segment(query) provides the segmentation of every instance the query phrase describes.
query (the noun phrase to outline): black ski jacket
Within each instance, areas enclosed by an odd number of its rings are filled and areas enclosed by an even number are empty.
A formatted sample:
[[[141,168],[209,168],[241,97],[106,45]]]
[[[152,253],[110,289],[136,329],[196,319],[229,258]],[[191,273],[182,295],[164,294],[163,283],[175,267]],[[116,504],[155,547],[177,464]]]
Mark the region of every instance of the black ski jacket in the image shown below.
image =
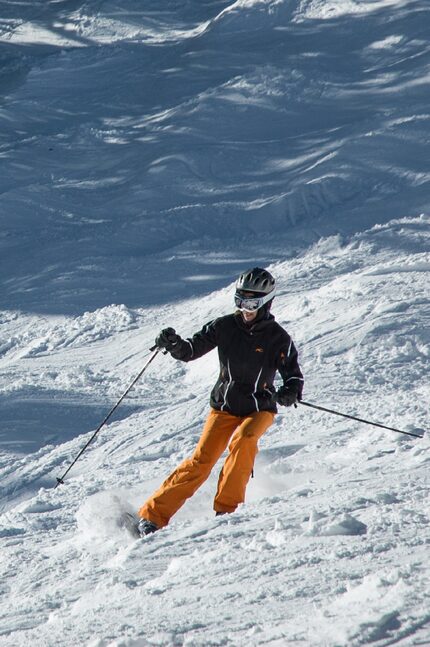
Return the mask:
[[[214,348],[218,347],[220,367],[219,377],[211,393],[210,404],[215,410],[226,411],[233,415],[242,417],[257,411],[278,411],[271,395],[275,392],[273,381],[277,370],[281,374],[285,386],[301,395],[303,387],[303,377],[298,362],[298,354],[290,336],[275,320],[269,312],[250,326],[245,323],[240,312],[218,318],[208,323],[190,339],[179,341],[170,352],[175,359],[187,362],[199,358]]]

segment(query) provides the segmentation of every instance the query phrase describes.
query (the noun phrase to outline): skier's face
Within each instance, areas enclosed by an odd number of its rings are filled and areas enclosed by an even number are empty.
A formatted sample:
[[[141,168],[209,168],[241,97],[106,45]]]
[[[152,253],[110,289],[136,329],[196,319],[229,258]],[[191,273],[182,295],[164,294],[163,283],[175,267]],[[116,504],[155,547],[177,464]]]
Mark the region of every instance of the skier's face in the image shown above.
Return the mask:
[[[251,323],[256,318],[258,313],[258,309],[257,309],[253,311],[249,311],[242,309],[241,308],[241,313],[243,318],[246,323]],[[244,298],[252,298],[256,295],[252,292],[244,292],[240,294]]]

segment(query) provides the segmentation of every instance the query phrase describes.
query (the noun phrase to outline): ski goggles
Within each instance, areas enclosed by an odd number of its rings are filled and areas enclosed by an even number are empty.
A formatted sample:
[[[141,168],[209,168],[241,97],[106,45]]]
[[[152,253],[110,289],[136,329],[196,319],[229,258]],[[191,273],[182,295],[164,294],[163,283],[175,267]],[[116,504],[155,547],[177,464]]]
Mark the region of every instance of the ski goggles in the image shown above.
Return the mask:
[[[243,296],[240,292],[236,292],[234,299],[235,305],[239,310],[249,312],[254,312],[260,308],[265,304],[273,299],[275,295],[275,290],[266,295],[251,297],[247,297]]]

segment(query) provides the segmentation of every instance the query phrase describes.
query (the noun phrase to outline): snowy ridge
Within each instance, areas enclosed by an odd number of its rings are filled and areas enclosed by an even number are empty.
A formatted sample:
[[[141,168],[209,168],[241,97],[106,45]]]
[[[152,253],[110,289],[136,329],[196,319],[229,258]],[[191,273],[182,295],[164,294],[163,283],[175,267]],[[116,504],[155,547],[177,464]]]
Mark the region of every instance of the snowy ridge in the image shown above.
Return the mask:
[[[58,0],[21,4],[0,1],[0,220],[0,413],[1,571],[0,646],[71,647],[274,646],[340,647],[430,644],[429,495],[430,222],[428,204],[428,3],[424,0],[204,0],[144,2]],[[194,448],[208,410],[208,394],[218,372],[215,352],[187,366],[160,354],[60,487],[52,487],[144,365],[158,330],[172,324],[185,338],[210,319],[232,310],[233,277],[254,263],[268,266],[279,282],[273,313],[296,341],[306,379],[305,400],[424,436],[420,440],[305,408],[282,409],[261,444],[245,504],[233,515],[215,518],[211,507],[220,465],[166,528],[144,540],[133,541],[117,522],[123,510],[135,511],[156,486]]]
[[[52,313],[53,301],[58,313],[83,314],[113,302],[141,306],[141,279],[155,267],[162,281],[159,291],[145,285],[144,298],[157,305],[170,290],[166,263],[171,248],[194,241],[203,257],[230,244],[235,254],[238,242],[259,235],[259,249],[272,249],[274,236],[291,231],[287,250],[305,248],[311,237],[353,231],[395,218],[426,212],[428,178],[426,136],[428,132],[426,2],[351,2],[326,3],[285,0],[273,2],[150,3],[137,10],[134,2],[101,2],[91,10],[77,2],[46,3],[28,10],[33,34],[37,34],[37,11],[42,25],[53,33],[51,45],[22,47],[4,36],[5,56],[3,91],[5,128],[0,147],[4,164],[0,185],[5,225],[0,243],[5,250],[3,307],[19,309],[23,299],[34,312]],[[116,34],[130,32],[130,38],[112,39],[101,45],[75,30],[95,29],[105,20],[124,25]],[[167,43],[155,46],[135,38],[135,30],[148,20],[158,21]],[[201,34],[171,42],[168,34],[178,25],[207,25]],[[187,259],[179,269],[185,296],[192,296],[187,279],[203,272]],[[212,286],[219,289],[231,277],[231,268],[219,269]],[[75,37],[75,46],[58,47],[58,36]],[[46,226],[34,228],[35,218]],[[14,18],[7,23],[14,34]]]

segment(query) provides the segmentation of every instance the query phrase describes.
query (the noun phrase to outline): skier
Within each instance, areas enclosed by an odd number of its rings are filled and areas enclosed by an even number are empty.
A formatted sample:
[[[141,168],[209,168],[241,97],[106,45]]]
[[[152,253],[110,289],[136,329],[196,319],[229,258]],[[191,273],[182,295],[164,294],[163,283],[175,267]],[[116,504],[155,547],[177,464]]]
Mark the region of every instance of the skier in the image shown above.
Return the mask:
[[[156,339],[156,346],[169,352],[173,358],[187,362],[199,358],[217,346],[221,371],[210,397],[211,409],[193,455],[182,462],[138,511],[139,520],[138,527],[140,536],[145,536],[165,526],[174,514],[208,477],[213,467],[228,445],[229,452],[220,473],[213,507],[217,515],[233,512],[245,497],[245,490],[253,469],[259,439],[272,423],[277,409],[273,396],[275,392],[273,381],[277,370],[283,379],[283,385],[276,391],[276,401],[283,406],[291,406],[301,399],[303,378],[298,362],[298,353],[288,333],[276,322],[270,310],[275,293],[275,279],[267,270],[257,267],[246,271],[238,277],[234,299],[237,310],[234,314],[223,316],[208,323],[190,339],[184,340],[171,328],[163,329]]]

